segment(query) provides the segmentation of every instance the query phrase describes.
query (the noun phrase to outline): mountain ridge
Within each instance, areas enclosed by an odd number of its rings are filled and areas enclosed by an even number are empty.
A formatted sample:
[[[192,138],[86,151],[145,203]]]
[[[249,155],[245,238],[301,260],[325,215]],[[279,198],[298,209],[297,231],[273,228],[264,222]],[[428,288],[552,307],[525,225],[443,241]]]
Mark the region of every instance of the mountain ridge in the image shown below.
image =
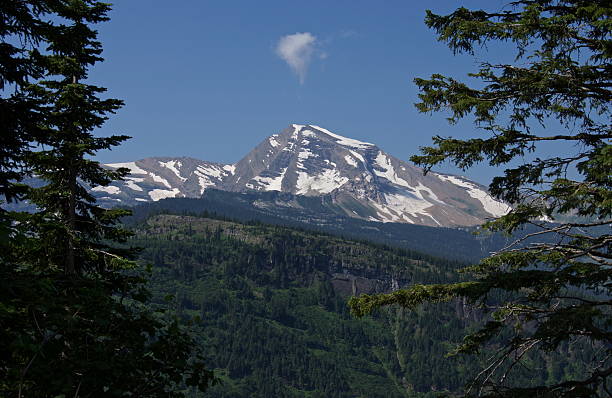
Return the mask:
[[[154,157],[131,162],[105,164],[110,168],[127,167],[132,173],[122,181],[113,182],[110,186],[91,188],[94,194],[104,206],[129,205],[178,197],[197,198],[210,188],[233,192],[276,191],[305,196],[330,196],[337,212],[345,216],[369,221],[394,222],[443,227],[469,226],[478,225],[487,219],[505,214],[510,209],[507,205],[491,197],[483,186],[463,177],[433,172],[423,175],[423,170],[386,153],[374,144],[347,138],[315,125],[292,124],[287,128],[266,138],[237,163],[228,165],[186,157]]]

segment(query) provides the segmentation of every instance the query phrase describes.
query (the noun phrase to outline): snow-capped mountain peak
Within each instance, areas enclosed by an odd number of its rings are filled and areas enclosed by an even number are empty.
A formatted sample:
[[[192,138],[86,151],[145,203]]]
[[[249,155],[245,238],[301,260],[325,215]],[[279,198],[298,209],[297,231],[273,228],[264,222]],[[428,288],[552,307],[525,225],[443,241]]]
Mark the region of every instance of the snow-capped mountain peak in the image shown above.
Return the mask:
[[[207,189],[212,188],[237,192],[260,191],[277,191],[298,195],[329,197],[330,206],[346,216],[381,222],[399,222],[438,226],[459,226],[481,224],[484,219],[503,215],[510,209],[507,205],[491,197],[483,186],[461,177],[430,172],[426,176],[421,169],[387,154],[374,144],[352,139],[315,125],[293,124],[280,132],[269,136],[237,163],[225,165],[188,158],[150,158],[134,162],[107,164],[110,168],[127,167],[132,173],[124,181],[114,183],[110,186],[93,188],[94,193],[104,202],[128,204],[174,197],[199,197]]]
[[[316,130],[324,133],[330,136],[335,139],[338,144],[359,149],[366,149],[370,147],[374,146],[374,144],[363,142],[353,139],[349,138],[333,133],[328,130],[318,126],[312,125],[311,127]]]

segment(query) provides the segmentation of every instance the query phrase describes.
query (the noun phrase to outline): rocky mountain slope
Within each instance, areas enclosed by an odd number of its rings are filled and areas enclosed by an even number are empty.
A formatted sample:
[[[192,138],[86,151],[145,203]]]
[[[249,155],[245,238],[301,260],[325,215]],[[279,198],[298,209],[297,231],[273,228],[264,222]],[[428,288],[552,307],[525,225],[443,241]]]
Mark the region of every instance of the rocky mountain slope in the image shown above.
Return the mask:
[[[371,221],[407,223],[434,226],[467,226],[481,224],[485,219],[505,214],[509,207],[491,197],[483,186],[462,177],[431,172],[424,176],[421,169],[388,154],[373,144],[359,141],[338,135],[318,126],[293,124],[281,132],[270,136],[234,165],[225,165],[189,158],[149,158],[133,162],[108,164],[110,168],[128,167],[132,174],[124,181],[116,182],[109,186],[92,188],[99,201],[106,205],[130,205],[167,198],[186,197],[199,197],[206,189],[213,188],[232,192],[267,191],[278,191],[301,196],[329,196],[335,212],[341,215]]]

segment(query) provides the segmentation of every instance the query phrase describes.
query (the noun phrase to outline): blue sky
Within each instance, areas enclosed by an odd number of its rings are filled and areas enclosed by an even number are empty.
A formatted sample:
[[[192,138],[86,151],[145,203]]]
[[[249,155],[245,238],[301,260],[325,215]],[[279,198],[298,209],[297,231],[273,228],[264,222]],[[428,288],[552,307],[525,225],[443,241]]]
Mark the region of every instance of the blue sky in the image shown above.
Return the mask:
[[[412,104],[417,101],[417,89],[412,79],[438,73],[462,77],[475,69],[476,60],[468,55],[455,56],[423,23],[426,7],[440,13],[447,13],[462,5],[471,8],[502,9],[506,1],[433,1],[426,3],[401,0],[266,1],[126,0],[115,3],[110,21],[98,26],[106,60],[94,67],[90,75],[92,81],[109,89],[109,96],[124,99],[126,106],[106,124],[99,134],[126,133],[134,138],[115,150],[100,153],[98,159],[103,162],[127,161],[152,156],[188,156],[224,163],[234,163],[266,137],[281,130],[291,123],[316,124],[343,135],[375,143],[394,156],[406,160],[435,134],[462,137],[478,134],[469,121],[453,126],[448,125],[443,114],[426,115],[418,113]],[[301,68],[303,81],[277,53],[280,38],[297,33],[309,33],[311,61],[307,68]],[[494,172],[486,168],[478,168],[464,174],[486,184]],[[503,49],[495,47],[479,57],[508,57]],[[446,167],[443,171],[454,172],[454,168]]]

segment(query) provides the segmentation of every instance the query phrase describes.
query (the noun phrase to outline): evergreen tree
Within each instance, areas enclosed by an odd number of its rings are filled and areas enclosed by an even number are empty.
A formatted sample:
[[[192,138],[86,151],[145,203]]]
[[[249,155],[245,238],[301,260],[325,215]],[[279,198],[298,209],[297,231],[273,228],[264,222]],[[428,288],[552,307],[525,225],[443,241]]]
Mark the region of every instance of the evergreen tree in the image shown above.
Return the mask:
[[[514,63],[481,62],[479,70],[469,76],[479,81],[472,85],[437,74],[428,79],[414,79],[421,90],[418,108],[421,112],[448,111],[451,124],[470,115],[484,136],[465,140],[436,136],[432,147],[422,148],[422,154],[411,159],[428,169],[447,160],[464,169],[481,162],[508,168],[490,184],[491,194],[514,205],[509,214],[484,225],[490,230],[511,233],[527,225],[536,228],[534,232],[468,269],[474,277],[470,282],[432,285],[417,285],[389,294],[355,297],[349,303],[358,317],[382,306],[394,304],[413,309],[425,302],[447,301],[462,298],[492,309],[492,319],[482,329],[466,337],[455,353],[471,353],[485,349],[490,341],[501,336],[503,344],[465,393],[469,396],[511,397],[593,397],[611,393],[606,381],[612,374],[611,260],[612,160],[610,113],[612,78],[612,6],[609,1],[587,0],[518,0],[499,13],[460,8],[446,17],[427,11],[426,22],[455,53],[473,54],[478,47],[497,40],[516,47],[516,58]],[[524,361],[530,351],[553,352],[567,342],[573,344],[581,339],[599,349],[587,373],[570,375],[564,380],[529,388],[511,384],[513,372],[530,365]],[[557,157],[544,147],[548,142],[564,142],[573,154]],[[509,293],[502,302],[492,300],[500,291]],[[527,163],[516,166],[517,161],[525,159]]]
[[[44,24],[40,17],[46,12],[49,1],[42,0],[29,2],[19,1],[3,2],[0,6],[2,21],[0,25],[0,92],[0,125],[2,129],[0,136],[0,198],[5,201],[12,201],[25,193],[25,187],[18,184],[24,176],[24,158],[31,146],[40,136],[40,130],[37,126],[38,115],[37,102],[23,94],[21,89],[32,79],[42,78],[44,72],[36,46],[42,38],[41,28]],[[5,212],[0,209],[0,217],[7,218]]]
[[[0,192],[7,200],[23,197],[37,205],[35,214],[3,212],[5,232],[0,257],[0,371],[0,396],[96,396],[183,397],[188,387],[205,390],[212,380],[212,373],[205,369],[201,353],[195,349],[193,337],[161,309],[153,312],[146,304],[149,294],[129,257],[132,250],[120,246],[130,234],[117,226],[117,219],[127,212],[100,208],[86,188],[106,184],[126,174],[127,169],[108,171],[91,159],[99,150],[113,148],[128,136],[96,137],[93,132],[122,105],[120,100],[100,98],[105,89],[86,83],[88,69],[101,60],[102,49],[92,25],[106,20],[110,5],[93,0],[4,1],[1,6],[0,82],[14,86],[14,94],[2,98],[2,117],[8,133],[0,162]],[[40,178],[45,184],[37,189],[16,183],[30,174]],[[16,37],[23,47],[11,44]]]
[[[100,243],[104,239],[120,241],[124,233],[113,225],[120,216],[126,215],[126,211],[108,210],[97,206],[92,195],[87,191],[87,187],[104,186],[128,173],[128,169],[113,171],[102,168],[98,162],[87,158],[104,149],[110,149],[128,138],[127,136],[95,137],[94,130],[102,126],[108,115],[113,113],[122,106],[122,101],[114,99],[100,99],[106,89],[86,83],[88,69],[101,60],[101,45],[96,38],[97,34],[87,25],[107,20],[108,5],[99,2],[72,1],[59,4],[54,11],[66,24],[48,27],[45,31],[48,42],[48,54],[43,57],[49,79],[27,87],[26,92],[39,103],[44,104],[42,111],[45,117],[42,126],[45,132],[42,150],[31,152],[27,160],[34,174],[46,182],[43,187],[31,189],[27,196],[40,210],[39,215],[48,220],[53,219],[53,231],[45,230],[43,235],[54,240],[48,246],[58,252],[43,258],[52,261],[60,257],[63,264],[52,264],[63,267],[67,275],[102,269],[109,256],[115,258],[111,248]]]

